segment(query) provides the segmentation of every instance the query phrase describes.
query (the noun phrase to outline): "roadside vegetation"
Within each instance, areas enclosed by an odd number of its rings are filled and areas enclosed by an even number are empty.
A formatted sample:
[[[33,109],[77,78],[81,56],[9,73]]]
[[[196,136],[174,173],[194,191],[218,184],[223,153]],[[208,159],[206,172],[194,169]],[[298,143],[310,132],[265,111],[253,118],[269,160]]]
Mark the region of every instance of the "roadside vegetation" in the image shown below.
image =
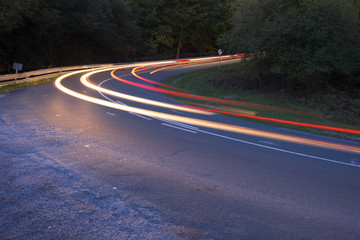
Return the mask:
[[[31,82],[17,83],[12,84],[1,87],[0,88],[0,94],[2,94],[15,91],[23,88],[26,87],[38,85],[43,83],[52,81],[56,78],[47,78],[49,79],[44,79],[36,81]]]

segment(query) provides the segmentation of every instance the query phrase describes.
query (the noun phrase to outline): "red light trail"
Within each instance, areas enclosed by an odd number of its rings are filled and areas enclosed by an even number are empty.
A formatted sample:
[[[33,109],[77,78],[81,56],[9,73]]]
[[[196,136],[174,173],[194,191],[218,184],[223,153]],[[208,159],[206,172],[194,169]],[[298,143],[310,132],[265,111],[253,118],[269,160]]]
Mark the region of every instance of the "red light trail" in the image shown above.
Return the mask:
[[[57,88],[65,93],[77,98],[90,102],[112,108],[141,115],[173,121],[202,127],[215,129],[237,133],[272,139],[314,146],[324,148],[350,152],[358,154],[360,153],[360,148],[356,146],[352,146],[321,141],[305,138],[263,131],[239,126],[216,122],[194,118],[181,116],[144,109],[128,106],[111,101],[108,101],[96,98],[74,91],[63,86],[61,82],[64,79],[71,76],[88,71],[89,72],[81,77],[81,82],[85,85],[95,90],[104,92],[104,93],[134,101],[152,105],[196,113],[209,115],[212,109],[207,109],[203,110],[192,107],[174,105],[137,97],[116,92],[92,84],[88,79],[90,76],[101,72],[114,70],[113,69],[102,69],[95,71],[84,70],[67,74],[57,79],[54,83]],[[339,163],[341,162],[325,159],[328,161]],[[341,163],[342,164],[354,166],[351,164]],[[280,149],[274,149],[281,151],[287,151]],[[300,153],[288,152],[294,154],[298,154]],[[210,134],[218,136],[217,134]],[[258,146],[258,144],[252,144]]]
[[[305,112],[296,110],[257,104],[236,101],[202,96],[186,93],[164,89],[133,82],[119,77],[114,74],[119,69],[116,69],[111,72],[111,76],[121,82],[142,88],[153,91],[159,92],[170,95],[186,98],[199,100],[218,103],[231,105],[238,106],[242,106],[261,109],[294,113],[301,114],[310,114]],[[360,130],[348,129],[328,126],[308,123],[298,122],[271,118],[255,116],[246,114],[241,114],[228,111],[224,111],[206,108],[195,107],[191,106],[186,106],[198,109],[223,114],[231,115],[245,118],[249,118],[259,120],[284,124],[305,127],[324,130],[346,133],[360,135]],[[143,77],[139,76],[136,72],[141,69],[141,67],[137,67],[132,70],[132,74],[139,79],[148,82],[168,88],[173,88],[165,84],[161,84]],[[173,67],[177,67],[176,66],[166,66],[152,72],[152,73],[156,72]],[[188,64],[188,61],[185,62]]]

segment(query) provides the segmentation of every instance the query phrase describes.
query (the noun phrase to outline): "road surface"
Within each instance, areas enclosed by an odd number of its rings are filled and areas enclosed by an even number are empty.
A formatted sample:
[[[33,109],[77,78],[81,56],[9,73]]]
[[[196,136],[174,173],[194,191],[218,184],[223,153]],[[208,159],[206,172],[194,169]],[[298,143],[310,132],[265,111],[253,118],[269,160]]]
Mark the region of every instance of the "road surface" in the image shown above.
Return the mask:
[[[218,114],[206,115],[160,107],[118,98],[89,89],[80,83],[81,73],[64,79],[62,85],[78,93],[118,104],[194,119],[198,119],[270,133],[269,137],[226,131],[195,125],[174,122],[161,118],[133,113],[103,106],[79,99],[61,92],[51,83],[25,89],[0,97],[0,106],[3,132],[1,139],[2,157],[20,165],[16,173],[20,174],[27,169],[23,161],[32,156],[38,157],[30,161],[60,168],[62,173],[69,173],[77,179],[67,183],[72,190],[81,193],[79,199],[87,198],[96,208],[95,212],[113,212],[119,220],[124,213],[123,224],[133,221],[135,225],[125,228],[120,224],[118,238],[139,239],[143,238],[164,239],[186,238],[191,239],[360,239],[360,156],[358,152],[286,141],[272,138],[271,133],[345,146],[358,150],[360,143],[309,134],[256,123]],[[109,70],[88,77],[95,85],[129,95],[177,105],[183,105],[158,92],[123,83],[113,78]],[[105,235],[99,231],[101,225],[92,226],[86,216],[82,215],[80,221],[84,221],[84,225],[76,225],[70,230],[71,222],[65,221],[61,226],[61,215],[53,220],[53,225],[39,236],[62,236],[62,231],[75,232],[67,235],[74,239],[92,236],[99,238],[116,239],[117,224],[108,224],[110,235]],[[137,73],[158,83],[171,76],[213,65],[209,63],[200,65],[188,65],[165,69],[151,75],[152,68]],[[115,71],[116,76],[133,82],[155,86],[132,75],[130,69]],[[76,219],[78,215],[70,203],[62,208],[47,206],[46,211],[57,213],[61,211],[73,211],[71,218]],[[0,234],[4,237],[9,233],[16,235],[3,216]],[[39,231],[24,223],[21,227],[28,238]],[[127,206],[127,213],[113,211],[119,202]],[[2,204],[2,212],[11,213],[10,204]],[[95,199],[102,199],[101,194],[108,197],[101,203]],[[10,218],[11,223],[16,226],[19,220]],[[63,190],[65,182],[54,186]],[[69,202],[73,195],[64,196]],[[22,211],[20,205],[16,212]],[[10,194],[3,191],[1,195]],[[22,160],[15,157],[22,156]]]

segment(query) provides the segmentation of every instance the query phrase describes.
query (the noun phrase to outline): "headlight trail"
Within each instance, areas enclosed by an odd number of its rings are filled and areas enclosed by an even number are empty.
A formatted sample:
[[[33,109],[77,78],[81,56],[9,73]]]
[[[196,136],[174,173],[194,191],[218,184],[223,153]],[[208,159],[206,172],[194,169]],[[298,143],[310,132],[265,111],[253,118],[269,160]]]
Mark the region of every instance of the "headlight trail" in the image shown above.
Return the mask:
[[[168,66],[160,68],[159,68],[151,72],[150,71],[150,75],[151,75],[157,72],[172,68],[177,67],[179,66],[177,65],[170,65],[172,66]],[[134,72],[136,72],[135,70]]]
[[[207,63],[211,62],[218,61],[219,57],[210,57],[206,58],[187,59],[177,60],[176,59],[175,64],[162,65],[164,66],[149,73],[152,74],[163,70],[172,68],[177,67],[180,65],[193,65],[203,63]],[[166,84],[164,84],[145,78],[143,78],[137,74],[135,72],[147,70],[156,67],[148,67],[144,68],[144,66],[140,66],[133,69],[132,74],[138,78],[144,81],[168,88],[173,89],[180,91],[186,92],[188,92]],[[239,59],[244,57],[244,55],[240,55],[238,54],[236,55],[229,55],[221,57],[221,60],[224,60]]]
[[[89,80],[89,77],[94,74],[106,71],[109,71],[109,69],[103,69],[97,71],[91,72],[83,75],[80,79],[81,83],[87,87],[97,91],[119,98],[150,105],[176,110],[194,113],[206,115],[213,115],[214,113],[208,111],[204,111],[204,110],[187,107],[171,104],[161,102],[147,99],[134,96],[121,93],[110,90],[96,85]]]
[[[168,88],[179,90],[180,90],[180,89],[164,84],[154,81],[153,81],[149,79],[143,78],[137,75],[136,76],[136,77],[142,80],[156,85],[161,86]],[[132,71],[133,75],[135,75],[135,70],[136,70],[141,67],[135,67]]]
[[[160,118],[177,122],[194,125],[196,126],[221,130],[265,138],[273,139],[295,143],[302,144],[324,148],[360,154],[360,147],[350,146],[315,140],[274,133],[257,130],[233,125],[215,122],[193,118],[180,116],[159,112],[128,106],[126,106],[112,102],[96,98],[79,93],[63,86],[62,81],[66,78],[73,75],[85,72],[89,70],[83,70],[63,75],[54,81],[54,84],[57,88],[65,93],[77,98],[93,103],[111,108],[156,118]],[[85,78],[102,71],[109,71],[112,69],[103,69],[103,70],[87,73]]]
[[[193,65],[201,63],[207,63],[217,61],[219,60],[219,57],[211,57],[209,58],[204,58],[188,60],[179,60],[176,62],[181,64],[179,65]],[[169,66],[166,66],[155,70],[149,73],[151,75],[157,72],[172,68],[177,67],[179,66],[177,65],[173,65]],[[225,60],[236,59],[242,58],[242,56],[233,55],[235,56],[233,56],[229,55],[227,56],[221,57],[221,60]],[[135,71],[136,73],[136,70]]]

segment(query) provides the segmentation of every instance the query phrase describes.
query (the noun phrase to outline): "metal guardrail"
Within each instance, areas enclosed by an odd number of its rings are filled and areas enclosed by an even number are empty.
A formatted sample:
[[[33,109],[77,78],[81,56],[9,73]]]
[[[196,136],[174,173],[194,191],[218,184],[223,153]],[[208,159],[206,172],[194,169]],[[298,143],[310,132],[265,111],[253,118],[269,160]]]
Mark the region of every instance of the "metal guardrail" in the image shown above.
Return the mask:
[[[37,81],[46,78],[52,78],[57,77],[65,73],[70,71],[81,70],[105,67],[111,67],[115,65],[116,64],[98,64],[96,65],[86,65],[80,66],[62,67],[47,69],[33,71],[16,74],[14,74],[0,75],[0,87],[2,87],[8,85],[17,83],[30,82]]]
[[[63,74],[71,71],[91,69],[100,68],[112,67],[120,64],[96,64],[92,65],[74,66],[66,67],[62,67],[47,69],[33,71],[16,74],[0,75],[0,88],[4,86],[17,83],[30,82],[36,81],[47,78],[52,78],[57,77]],[[198,62],[207,62],[217,61],[217,59],[225,60],[229,60],[238,58],[242,58],[246,55],[242,54],[235,54],[237,55],[216,56],[184,59],[157,61],[142,62],[142,64],[150,63],[152,64],[161,63],[168,62],[166,63],[172,62],[179,65]]]

